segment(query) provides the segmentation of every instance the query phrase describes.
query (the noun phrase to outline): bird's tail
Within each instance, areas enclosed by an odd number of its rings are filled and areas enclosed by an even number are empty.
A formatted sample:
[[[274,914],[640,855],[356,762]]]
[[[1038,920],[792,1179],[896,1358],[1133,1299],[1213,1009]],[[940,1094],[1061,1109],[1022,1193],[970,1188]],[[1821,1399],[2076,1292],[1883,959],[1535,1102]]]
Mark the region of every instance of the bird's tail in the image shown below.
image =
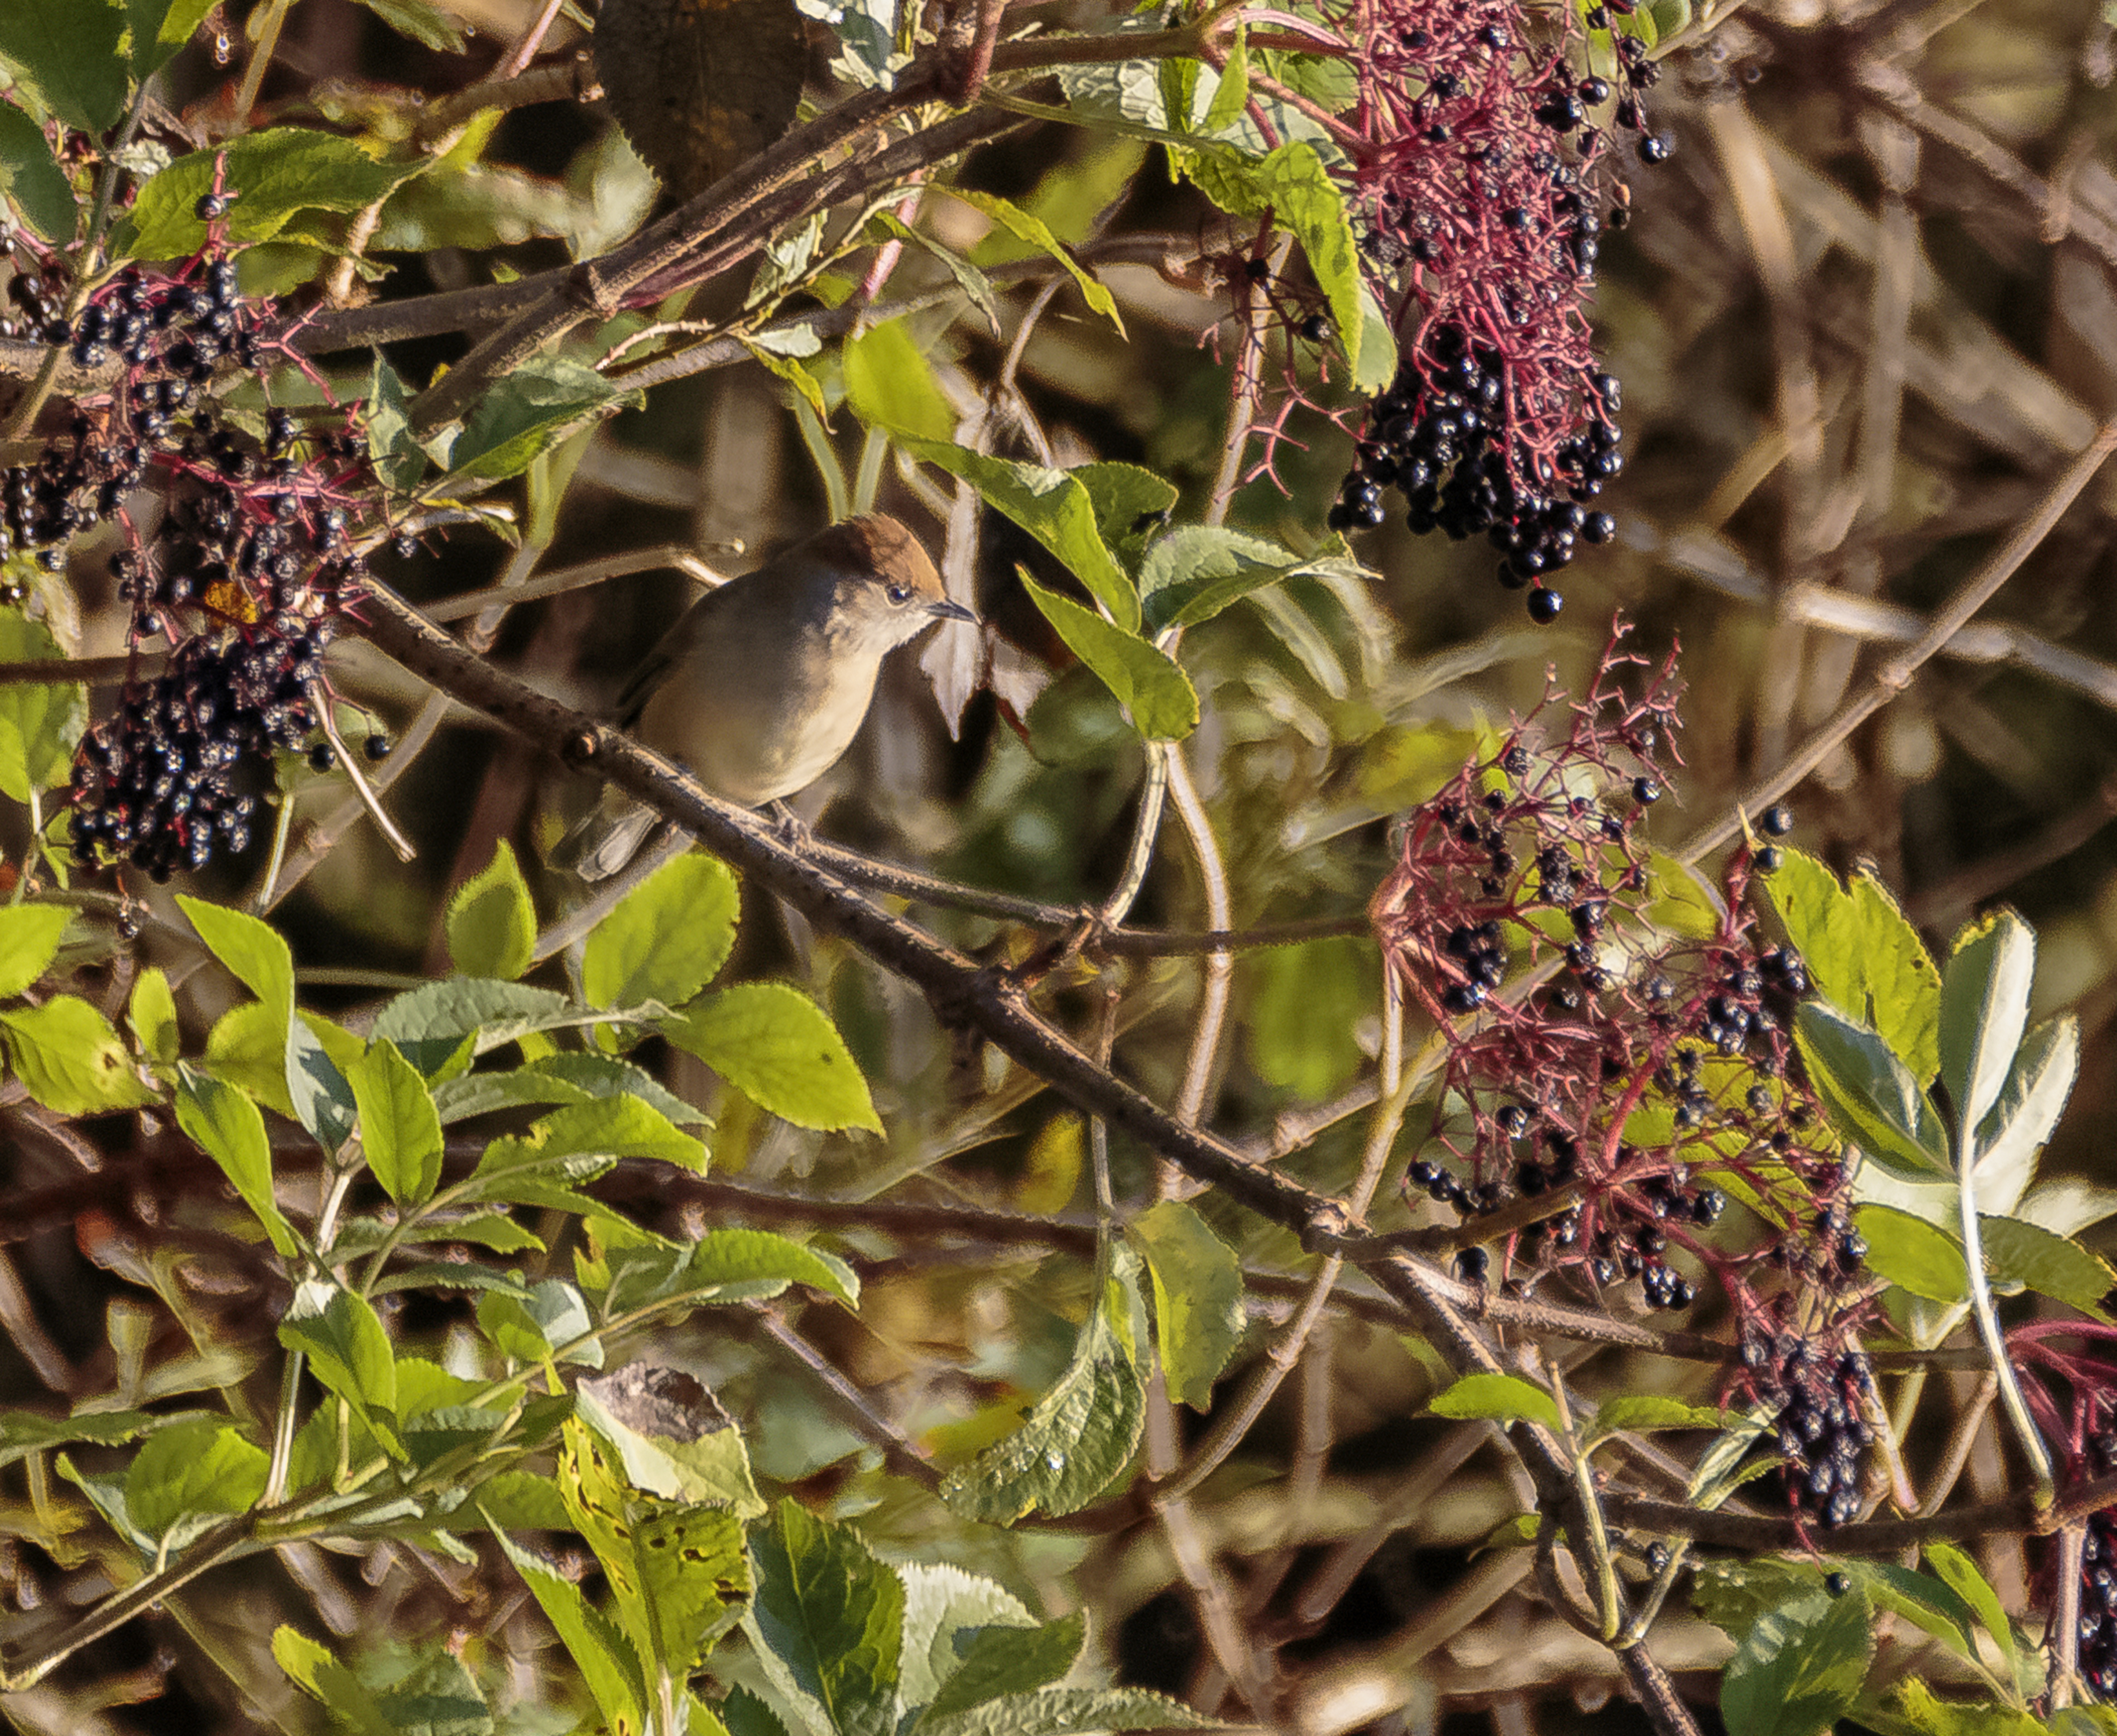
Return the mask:
[[[607,788],[599,803],[564,837],[551,853],[551,865],[592,883],[605,880],[622,869],[635,854],[657,818],[654,811],[616,787]]]

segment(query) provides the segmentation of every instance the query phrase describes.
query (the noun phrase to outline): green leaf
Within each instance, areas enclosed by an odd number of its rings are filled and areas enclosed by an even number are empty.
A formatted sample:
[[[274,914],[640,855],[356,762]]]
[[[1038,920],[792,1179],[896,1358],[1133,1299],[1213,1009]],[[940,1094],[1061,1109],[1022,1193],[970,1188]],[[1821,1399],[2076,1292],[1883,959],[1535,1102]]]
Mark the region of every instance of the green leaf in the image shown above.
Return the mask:
[[[1180,1701],[1144,1688],[1049,1688],[1034,1693],[1008,1695],[948,1717],[921,1722],[916,1736],[1091,1736],[1097,1732],[1228,1728]]]
[[[127,106],[130,67],[122,42],[129,21],[118,0],[8,0],[0,9],[0,59],[36,92],[42,102],[75,131],[99,136],[117,124]]]
[[[293,961],[288,944],[270,925],[253,916],[179,893],[175,901],[210,951],[284,1024],[291,1017],[294,998]]]
[[[2038,1226],[2014,1218],[1981,1216],[1980,1237],[1989,1273],[1996,1288],[2025,1288],[2053,1298],[2097,1319],[2106,1319],[2102,1301],[2117,1285],[2117,1273],[2093,1253],[2076,1242]]]
[[[753,1294],[776,1295],[789,1283],[808,1285],[852,1308],[858,1306],[860,1287],[857,1276],[846,1264],[821,1250],[796,1243],[773,1232],[744,1228],[710,1230],[692,1246],[680,1281],[686,1290],[713,1286],[743,1287]],[[752,1287],[776,1286],[767,1292]]]
[[[371,1035],[388,1038],[430,1079],[454,1057],[465,1036],[475,1036],[475,1052],[482,1054],[526,1034],[587,1022],[585,1011],[565,996],[549,990],[491,979],[454,977],[408,991],[390,1002],[377,1016]]]
[[[1085,1617],[1079,1614],[1031,1628],[999,1623],[958,1631],[952,1637],[962,1655],[961,1664],[946,1680],[913,1729],[922,1733],[943,1720],[1003,1697],[1030,1692],[1063,1678],[1077,1660],[1086,1638]]]
[[[1194,1208],[1182,1201],[1165,1199],[1135,1218],[1127,1229],[1143,1252],[1152,1282],[1158,1352],[1170,1398],[1203,1412],[1210,1410],[1212,1388],[1240,1339],[1244,1324],[1243,1290],[1238,1257],[1207,1226]]]
[[[439,1114],[425,1080],[387,1038],[377,1038],[348,1076],[358,1111],[360,1135],[368,1167],[399,1205],[421,1205],[432,1195],[442,1172],[443,1139]]]
[[[509,371],[477,400],[448,454],[447,467],[453,480],[497,480],[519,474],[541,453],[564,439],[578,423],[622,405],[636,405],[644,400],[641,394],[611,385],[593,368],[562,356],[537,357]]]
[[[225,188],[233,197],[224,221],[229,238],[242,243],[276,238],[297,215],[307,210],[348,214],[364,210],[431,165],[427,157],[394,163],[378,162],[370,148],[351,138],[307,128],[279,127],[237,136],[223,146],[179,158],[148,181],[115,238],[119,251],[141,259],[170,259],[189,254],[205,245],[205,225],[195,211],[198,200],[212,189],[217,158],[226,156]]]
[[[272,1633],[271,1651],[274,1660],[292,1681],[330,1711],[338,1720],[367,1736],[394,1736],[396,1727],[385,1719],[363,1684],[324,1646],[284,1623]]]
[[[1790,846],[1781,846],[1781,866],[1762,881],[1773,907],[1801,957],[1817,992],[1838,1006],[1863,1015],[1866,1009],[1866,973],[1863,951],[1866,939],[1861,913],[1831,870],[1812,854]]]
[[[1023,587],[1063,641],[1128,710],[1137,729],[1148,739],[1181,740],[1196,729],[1200,714],[1197,695],[1183,670],[1162,650],[1081,605],[1045,589],[1029,577],[1026,569],[1017,569]]]
[[[510,843],[501,840],[486,868],[464,882],[450,900],[446,918],[446,932],[451,961],[464,975],[513,981],[525,973],[532,964],[536,929],[535,913],[528,886]]]
[[[179,1068],[175,1100],[176,1116],[182,1131],[215,1161],[265,1230],[275,1251],[286,1259],[297,1252],[298,1242],[276,1203],[273,1185],[270,1142],[259,1107],[247,1094],[233,1086],[186,1066]]]
[[[87,723],[86,688],[71,680],[43,684],[24,682],[0,687],[0,791],[18,804],[27,804],[33,791],[47,789],[67,778],[73,751]],[[55,639],[43,624],[28,620],[17,608],[0,608],[0,662],[51,661],[62,656]]]
[[[1875,1273],[1913,1295],[1945,1305],[1960,1304],[1968,1299],[1968,1276],[1961,1241],[1941,1227],[1893,1207],[1866,1204],[1857,1209],[1855,1226],[1868,1243],[1867,1265]]]
[[[1087,492],[1093,505],[1099,535],[1107,548],[1128,565],[1144,552],[1148,536],[1160,530],[1179,498],[1178,489],[1159,474],[1137,465],[1112,460],[1080,464],[1068,472]]]
[[[360,1409],[371,1427],[396,1408],[396,1370],[389,1338],[371,1303],[340,1285],[318,1278],[301,1282],[279,1328],[279,1339],[288,1349],[304,1352],[319,1382]]]
[[[963,1668],[985,1631],[991,1630],[1032,1642],[1040,1625],[1019,1599],[994,1581],[947,1563],[905,1563],[896,1567],[906,1592],[897,1698],[907,1712],[899,1728],[909,1727]],[[1055,1678],[1040,1675],[1036,1679],[1017,1682],[1000,1692],[1033,1688]]]
[[[1863,1591],[1856,1588],[1836,1599],[1810,1594],[1761,1615],[1738,1646],[1722,1678],[1721,1712],[1730,1736],[1822,1736],[1850,1707],[1858,1695],[1873,1654],[1872,1613]]]
[[[1849,895],[1859,922],[1858,955],[1873,1027],[1903,1060],[1921,1084],[1932,1080],[1939,1066],[1938,1033],[1940,1014],[1940,977],[1922,941],[1889,891],[1870,870],[1864,868],[1852,877]]]
[[[180,1034],[173,997],[166,974],[159,967],[150,966],[141,969],[136,978],[128,1005],[127,1022],[142,1054],[150,1061],[168,1066],[178,1061],[180,1048]]]
[[[1484,1419],[1508,1422],[1527,1420],[1557,1431],[1561,1425],[1556,1402],[1550,1393],[1519,1377],[1499,1374],[1476,1374],[1460,1378],[1433,1398],[1427,1407],[1433,1414],[1455,1419]]]
[[[1222,527],[1188,526],[1174,530],[1148,548],[1140,570],[1144,619],[1150,632],[1206,621],[1254,591],[1304,577],[1363,576],[1365,573],[1340,537],[1333,536],[1317,556],[1303,560],[1275,542]]]
[[[565,1421],[556,1480],[573,1526],[587,1540],[604,1568],[622,1624],[637,1654],[657,1668],[681,1679],[696,1670],[715,1638],[738,1618],[749,1597],[751,1578],[741,1521],[726,1508],[690,1507],[636,1493],[625,1484],[607,1445],[575,1418]]]
[[[958,419],[934,379],[929,361],[911,335],[906,318],[898,318],[869,328],[846,341],[843,352],[843,371],[847,403],[865,426],[925,440],[944,442],[952,440]]]
[[[434,1095],[444,1124],[505,1108],[530,1106],[549,1107],[583,1103],[603,1097],[635,1096],[674,1123],[682,1125],[708,1122],[702,1112],[667,1091],[638,1066],[616,1057],[588,1052],[560,1051],[538,1058],[524,1067],[502,1071],[471,1074],[434,1085]]]
[[[874,1556],[854,1528],[818,1518],[789,1499],[775,1508],[773,1520],[751,1533],[758,1584],[749,1623],[760,1651],[820,1709],[826,1729],[837,1736],[888,1736],[893,1729],[906,1594],[898,1577]]]
[[[647,1692],[639,1656],[616,1625],[590,1607],[579,1587],[550,1564],[519,1547],[496,1523],[491,1526],[501,1549],[531,1591],[575,1664],[607,1726],[613,1731],[644,1731],[648,1726],[643,1707]]]
[[[1717,1407],[1696,1405],[1672,1398],[1656,1395],[1633,1395],[1612,1398],[1599,1406],[1589,1434],[1598,1438],[1620,1432],[1641,1432],[1667,1429],[1718,1430],[1726,1426],[1727,1415]]]
[[[1368,323],[1369,292],[1359,268],[1359,254],[1340,190],[1312,144],[1293,140],[1280,146],[1249,171],[1260,196],[1272,205],[1279,221],[1297,235],[1317,283],[1325,293],[1356,389],[1368,396],[1387,389],[1397,365],[1393,344],[1378,346],[1372,341],[1379,329]]]
[[[482,1693],[465,1665],[450,1651],[436,1646],[407,1672],[376,1692],[375,1702],[387,1729],[409,1736],[490,1736],[495,1724]]]
[[[1141,621],[1140,601],[1130,580],[1105,542],[1098,524],[1095,500],[1084,483],[1067,472],[987,456],[949,443],[905,439],[897,443],[909,454],[973,485],[986,504],[1026,532],[1063,564],[1128,633],[1137,631]]]
[[[25,904],[0,907],[0,997],[20,997],[42,977],[55,955],[71,914],[66,907],[54,905]]]
[[[179,1521],[200,1515],[226,1516],[247,1511],[264,1491],[269,1465],[268,1455],[229,1425],[211,1418],[202,1418],[156,1431],[143,1445],[126,1471],[126,1508],[133,1523],[147,1536],[164,1538]]]
[[[63,1116],[91,1114],[141,1107],[157,1101],[157,1093],[141,1080],[130,1052],[102,1012],[87,1002],[72,996],[58,996],[42,1005],[0,1013],[0,1030],[6,1032],[7,1056],[23,1087],[38,1103]]]
[[[1977,1130],[1976,1186],[1980,1208],[2009,1213],[2021,1204],[2036,1173],[2037,1158],[2064,1110],[2078,1071],[2079,1046],[2078,1023],[2069,1015],[2046,1022],[2028,1031],[2018,1051],[2005,1087]]]
[[[1967,926],[1956,937],[1942,976],[1939,1024],[1940,1075],[1961,1129],[1972,1135],[2006,1088],[2026,1029],[2036,959],[2035,936],[2013,911],[2000,909]],[[1973,1138],[1966,1140],[1961,1161],[1967,1166],[1976,1162]]]
[[[735,942],[740,897],[736,877],[718,859],[695,851],[670,862],[630,893],[586,937],[582,960],[583,994],[596,1007],[657,1002],[673,1008],[689,1003],[722,968]]]
[[[1935,1573],[1975,1611],[1980,1622],[1992,1636],[2006,1660],[2009,1680],[2018,1674],[2020,1660],[2013,1628],[1998,1596],[1967,1553],[1952,1543],[1935,1540],[1925,1545],[1926,1560]]]
[[[431,460],[412,431],[407,408],[408,401],[401,381],[378,348],[375,353],[365,407],[365,435],[380,479],[392,493],[409,494],[422,479]]]
[[[1072,278],[1090,308],[1109,320],[1122,338],[1126,331],[1115,302],[1108,288],[1082,266],[1046,223],[999,196],[949,186],[941,190],[988,215],[1010,236],[1054,259]]]
[[[602,1346],[591,1334],[594,1326],[579,1290],[563,1279],[546,1279],[520,1292],[488,1289],[479,1295],[475,1310],[480,1328],[506,1356],[517,1362],[535,1364],[556,1356],[560,1361],[598,1368],[604,1363]]]
[[[743,1521],[761,1517],[768,1508],[756,1487],[742,1434],[708,1387],[681,1369],[635,1361],[602,1376],[583,1377],[576,1385],[577,1414],[616,1450],[627,1479],[634,1487],[668,1500],[726,1508]]]
[[[136,84],[143,82],[187,46],[218,0],[127,0],[131,32],[131,72]]]
[[[647,1103],[629,1097],[612,1097],[569,1106],[537,1121],[526,1134],[491,1141],[465,1188],[464,1198],[544,1203],[540,1187],[595,1178],[624,1158],[654,1158],[702,1172],[708,1161],[703,1143],[679,1131]]]
[[[1129,1463],[1143,1427],[1145,1387],[1140,1359],[1145,1320],[1138,1287],[1139,1256],[1122,1243],[1112,1246],[1095,1309],[1079,1333],[1068,1368],[1030,1411],[1022,1428],[949,1474],[940,1488],[943,1500],[963,1518],[1008,1525],[1035,1511],[1057,1517],[1085,1508],[1113,1484]]]
[[[786,1725],[768,1704],[746,1688],[739,1686],[731,1690],[722,1704],[721,1713],[728,1736],[790,1736]]]
[[[295,1112],[288,1094],[285,1064],[287,1025],[263,1002],[250,1002],[234,1008],[218,1020],[207,1038],[205,1067],[214,1078],[247,1093],[264,1106],[292,1120]]]
[[[71,186],[54,157],[41,127],[25,111],[0,101],[0,196],[11,202],[25,224],[48,241],[63,245],[73,240],[78,220],[77,203]]]
[[[13,1465],[31,1453],[45,1452],[53,1447],[81,1442],[105,1446],[122,1445],[154,1431],[196,1419],[220,1420],[197,1411],[159,1415],[133,1410],[88,1412],[57,1419],[22,1411],[0,1411],[0,1469]]]
[[[346,1041],[337,1047],[351,1051],[341,1060],[319,1031],[339,1029],[317,1016],[302,1012],[288,1022],[285,1065],[288,1094],[297,1120],[328,1153],[338,1153],[351,1137],[357,1115],[357,1104],[345,1070],[362,1054],[357,1040],[340,1031]]]
[[[429,48],[448,53],[459,53],[464,49],[466,39],[463,32],[446,13],[424,0],[360,0],[361,4],[393,29]]]
[[[1933,1105],[1903,1061],[1874,1031],[1822,1002],[1803,1002],[1796,1013],[1796,1038],[1813,1085],[1844,1135],[1884,1167],[1912,1178],[1952,1174],[1946,1132]]]
[[[859,1128],[880,1134],[883,1127],[858,1068],[829,1017],[797,990],[782,983],[738,984],[706,997],[661,1025],[667,1039],[703,1061],[763,1109],[796,1126],[825,1130]]]

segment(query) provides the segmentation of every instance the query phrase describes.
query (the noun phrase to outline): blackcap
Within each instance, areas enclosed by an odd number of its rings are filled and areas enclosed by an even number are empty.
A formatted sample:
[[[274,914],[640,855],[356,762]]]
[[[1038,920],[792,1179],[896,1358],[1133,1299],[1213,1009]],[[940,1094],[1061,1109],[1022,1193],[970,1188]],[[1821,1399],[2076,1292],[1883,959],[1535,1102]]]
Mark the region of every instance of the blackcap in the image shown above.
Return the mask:
[[[764,566],[708,592],[676,623],[632,677],[616,706],[617,720],[635,739],[682,764],[714,794],[746,807],[759,807],[800,792],[828,770],[850,747],[869,709],[883,657],[938,620],[975,621],[971,610],[949,598],[928,555],[903,525],[885,514],[865,514],[832,527],[788,549]],[[653,811],[614,787],[552,853],[555,864],[595,882],[618,872],[634,854],[656,821]]]

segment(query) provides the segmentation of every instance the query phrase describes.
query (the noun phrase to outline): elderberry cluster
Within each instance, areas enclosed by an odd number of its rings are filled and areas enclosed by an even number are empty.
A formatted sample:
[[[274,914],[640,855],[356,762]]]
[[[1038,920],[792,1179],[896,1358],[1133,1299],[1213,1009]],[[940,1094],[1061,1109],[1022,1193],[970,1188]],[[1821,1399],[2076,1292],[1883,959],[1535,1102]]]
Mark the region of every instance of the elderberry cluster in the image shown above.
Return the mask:
[[[85,735],[73,768],[70,841],[75,862],[85,868],[106,858],[127,859],[159,883],[179,868],[203,869],[219,848],[238,854],[248,847],[256,800],[234,785],[243,762],[298,746],[317,725],[308,693],[318,679],[331,624],[325,619],[292,634],[188,638],[162,674],[129,688],[116,719]]]
[[[1856,1517],[1862,1503],[1866,1457],[1875,1439],[1864,1402],[1875,1391],[1872,1370],[1865,1352],[1850,1347],[1833,1355],[1798,1333],[1758,1331],[1746,1333],[1741,1351],[1751,1392],[1760,1402],[1778,1403],[1774,1430],[1781,1463],[1776,1473],[1794,1510],[1811,1515],[1826,1528],[1837,1528]]]
[[[2088,1515],[2082,1548],[2078,1623],[2078,1658],[2080,1677],[2096,1698],[2106,1701],[2117,1700],[2117,1509],[2104,1508]],[[2092,1475],[2106,1475],[2117,1469],[2117,1432],[2105,1428],[2092,1435],[2087,1442]]]
[[[1536,46],[1536,27],[1518,0],[1385,0],[1342,21],[1356,44],[1368,153],[1354,171],[1362,249],[1370,280],[1406,335],[1398,377],[1369,408],[1356,460],[1330,516],[1336,529],[1380,525],[1386,488],[1402,488],[1414,532],[1488,536],[1505,556],[1498,576],[1510,588],[1529,587],[1531,615],[1549,621],[1562,605],[1547,578],[1570,564],[1580,544],[1607,541],[1615,521],[1587,505],[1621,470],[1618,383],[1596,363],[1584,315],[1604,233],[1628,220],[1630,191],[1609,172],[1608,124],[1638,133],[1641,161],[1665,162],[1673,148],[1667,134],[1649,134],[1642,94],[1658,77],[1644,42],[1612,21],[1631,14],[1631,0],[1603,0],[1580,21],[1567,9],[1556,48]],[[1609,76],[1576,70],[1584,25],[1616,44]]]
[[[1391,387],[1373,405],[1354,467],[1327,518],[1335,530],[1383,523],[1383,490],[1399,487],[1409,507],[1408,525],[1417,534],[1441,529],[1456,541],[1482,534],[1506,555],[1500,569],[1501,581],[1513,589],[1535,584],[1528,601],[1532,616],[1548,621],[1561,606],[1559,594],[1541,581],[1570,564],[1580,545],[1605,543],[1616,532],[1612,516],[1586,507],[1623,467],[1614,414],[1621,402],[1618,381],[1600,372],[1590,382],[1598,409],[1584,433],[1559,448],[1556,482],[1543,491],[1520,486],[1504,440],[1508,403],[1506,357],[1450,324],[1430,333],[1424,354],[1405,358]]]
[[[381,497],[364,440],[344,411],[302,420],[284,407],[242,418],[215,406],[208,388],[224,367],[263,375],[279,349],[266,331],[271,308],[241,294],[234,262],[217,249],[229,196],[217,190],[198,202],[214,243],[172,271],[131,266],[95,289],[71,324],[53,311],[67,302],[53,265],[17,265],[9,296],[45,342],[65,344],[80,369],[117,367],[113,383],[77,397],[67,426],[31,463],[0,473],[1,541],[39,550],[42,565],[59,571],[75,536],[114,517],[127,538],[111,564],[136,648],[171,647],[166,669],[129,682],[117,714],[85,735],[73,767],[72,855],[81,865],[126,859],[159,879],[249,844],[255,799],[236,787],[243,765],[303,746],[318,730],[322,659],[337,615],[361,589],[367,569],[352,535],[354,514]],[[163,510],[135,518],[140,495],[159,494]]]

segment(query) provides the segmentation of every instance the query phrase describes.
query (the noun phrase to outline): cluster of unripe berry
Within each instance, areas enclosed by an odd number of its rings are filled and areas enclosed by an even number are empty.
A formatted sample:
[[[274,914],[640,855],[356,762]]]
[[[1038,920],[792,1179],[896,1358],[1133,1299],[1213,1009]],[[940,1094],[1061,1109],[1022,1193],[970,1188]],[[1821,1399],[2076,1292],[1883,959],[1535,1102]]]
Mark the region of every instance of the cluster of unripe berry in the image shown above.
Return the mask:
[[[1595,363],[1584,311],[1606,229],[1629,218],[1629,190],[1608,174],[1606,121],[1638,134],[1640,159],[1659,163],[1672,152],[1667,135],[1649,132],[1642,95],[1658,76],[1645,44],[1612,21],[1630,2],[1594,6],[1583,36],[1568,12],[1556,51],[1534,48],[1529,20],[1516,0],[1460,0],[1447,7],[1400,0],[1375,17],[1362,12],[1362,108],[1374,150],[1355,170],[1368,274],[1406,338],[1399,375],[1369,409],[1357,458],[1330,516],[1339,530],[1380,525],[1386,489],[1402,488],[1413,532],[1488,536],[1502,554],[1501,583],[1527,592],[1531,615],[1547,622],[1562,606],[1550,578],[1571,562],[1579,546],[1608,540],[1615,521],[1589,504],[1621,469],[1617,382]],[[1582,76],[1572,58],[1584,46],[1606,68]]]
[[[94,289],[69,322],[56,270],[17,267],[9,294],[44,342],[65,345],[80,369],[117,368],[112,384],[79,395],[65,433],[49,440],[35,461],[0,474],[6,543],[36,550],[48,569],[60,570],[73,538],[108,518],[122,522],[127,543],[111,563],[136,650],[170,649],[166,667],[130,680],[116,715],[85,735],[73,767],[70,844],[81,866],[124,859],[158,879],[248,845],[256,799],[238,787],[274,750],[321,749],[322,659],[339,610],[359,592],[367,567],[353,539],[353,514],[380,494],[363,439],[342,411],[309,423],[278,407],[246,423],[216,408],[208,388],[223,367],[263,374],[277,353],[265,331],[270,308],[241,294],[233,260],[210,250],[171,272],[131,266]],[[201,219],[217,226],[229,196],[215,191],[198,202]],[[161,495],[159,513],[137,510],[146,490]]]

